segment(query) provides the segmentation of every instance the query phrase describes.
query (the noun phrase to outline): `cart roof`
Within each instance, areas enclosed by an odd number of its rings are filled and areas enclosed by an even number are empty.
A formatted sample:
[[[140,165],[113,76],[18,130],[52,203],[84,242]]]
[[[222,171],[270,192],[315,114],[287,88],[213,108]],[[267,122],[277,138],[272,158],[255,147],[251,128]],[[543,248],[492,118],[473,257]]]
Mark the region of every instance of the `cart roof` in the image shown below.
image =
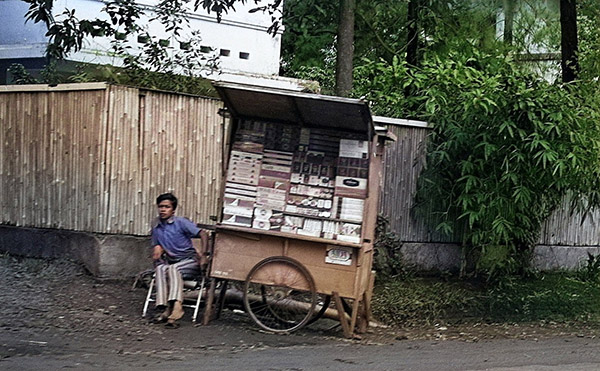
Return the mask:
[[[370,137],[374,134],[372,117],[367,102],[363,100],[290,91],[264,87],[221,82],[217,82],[213,84],[233,116],[243,118],[278,122],[311,127],[322,127],[364,133]]]

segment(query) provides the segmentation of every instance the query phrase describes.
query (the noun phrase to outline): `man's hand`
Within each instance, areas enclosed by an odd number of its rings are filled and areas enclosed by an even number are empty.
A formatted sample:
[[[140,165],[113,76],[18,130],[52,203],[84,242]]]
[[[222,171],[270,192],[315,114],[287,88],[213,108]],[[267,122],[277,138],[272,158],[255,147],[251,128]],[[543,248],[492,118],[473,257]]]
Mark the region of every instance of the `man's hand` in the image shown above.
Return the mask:
[[[161,245],[157,245],[153,247],[153,252],[152,256],[153,260],[159,260],[164,252],[164,250]]]

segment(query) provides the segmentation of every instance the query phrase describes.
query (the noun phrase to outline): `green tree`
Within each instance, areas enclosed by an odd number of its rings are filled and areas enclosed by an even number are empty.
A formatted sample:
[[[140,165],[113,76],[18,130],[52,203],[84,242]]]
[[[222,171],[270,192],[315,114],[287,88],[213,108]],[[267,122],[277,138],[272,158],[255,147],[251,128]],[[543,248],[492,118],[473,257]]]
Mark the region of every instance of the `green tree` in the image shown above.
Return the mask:
[[[421,67],[408,66],[398,58],[391,64],[376,62],[359,69],[361,92],[371,100],[379,103],[373,109],[377,113],[395,116],[412,116],[428,121],[433,127],[428,146],[427,165],[420,179],[417,210],[436,222],[434,226],[461,243],[466,253],[476,259],[478,269],[491,277],[518,272],[527,267],[529,254],[538,239],[543,221],[566,198],[572,201],[574,209],[587,210],[600,205],[600,108],[596,85],[582,82],[573,90],[554,85],[524,70],[522,66],[508,56],[486,54],[473,49],[470,56],[454,54],[446,60],[438,59],[423,62]],[[405,98],[398,87],[415,86],[416,95]]]

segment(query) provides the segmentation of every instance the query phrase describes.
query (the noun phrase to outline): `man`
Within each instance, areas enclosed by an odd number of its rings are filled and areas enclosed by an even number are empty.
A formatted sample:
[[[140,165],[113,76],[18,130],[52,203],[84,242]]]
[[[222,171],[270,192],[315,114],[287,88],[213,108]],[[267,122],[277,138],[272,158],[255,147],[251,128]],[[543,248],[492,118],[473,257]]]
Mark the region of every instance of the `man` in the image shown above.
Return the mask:
[[[156,308],[159,313],[154,319],[155,323],[167,322],[166,327],[178,327],[176,321],[180,319],[184,313],[182,305],[183,299],[183,276],[192,276],[200,273],[200,267],[198,263],[196,251],[190,238],[199,236],[204,247],[207,243],[207,234],[188,219],[183,217],[175,216],[175,212],[178,202],[177,198],[171,193],[166,193],[158,196],[156,201],[159,215],[152,229],[152,243],[153,249],[152,256],[155,266],[156,298]]]

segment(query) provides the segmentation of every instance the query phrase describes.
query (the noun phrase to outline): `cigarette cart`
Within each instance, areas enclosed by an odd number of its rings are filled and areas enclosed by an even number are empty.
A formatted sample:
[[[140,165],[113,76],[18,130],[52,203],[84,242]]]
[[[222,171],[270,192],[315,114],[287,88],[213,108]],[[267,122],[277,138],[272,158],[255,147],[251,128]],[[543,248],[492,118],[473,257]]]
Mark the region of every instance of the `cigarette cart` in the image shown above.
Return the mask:
[[[337,310],[329,310],[328,315],[340,320],[345,337],[365,330],[369,319],[373,276],[372,272],[373,244],[382,167],[383,137],[376,134],[366,101],[227,83],[214,83],[231,117],[230,131],[226,135],[226,168],[220,220],[215,229],[213,254],[210,272],[211,278],[235,282],[247,313],[264,330],[275,332],[292,332],[313,321],[325,312],[331,300]],[[215,294],[214,286],[208,297],[211,305]]]

